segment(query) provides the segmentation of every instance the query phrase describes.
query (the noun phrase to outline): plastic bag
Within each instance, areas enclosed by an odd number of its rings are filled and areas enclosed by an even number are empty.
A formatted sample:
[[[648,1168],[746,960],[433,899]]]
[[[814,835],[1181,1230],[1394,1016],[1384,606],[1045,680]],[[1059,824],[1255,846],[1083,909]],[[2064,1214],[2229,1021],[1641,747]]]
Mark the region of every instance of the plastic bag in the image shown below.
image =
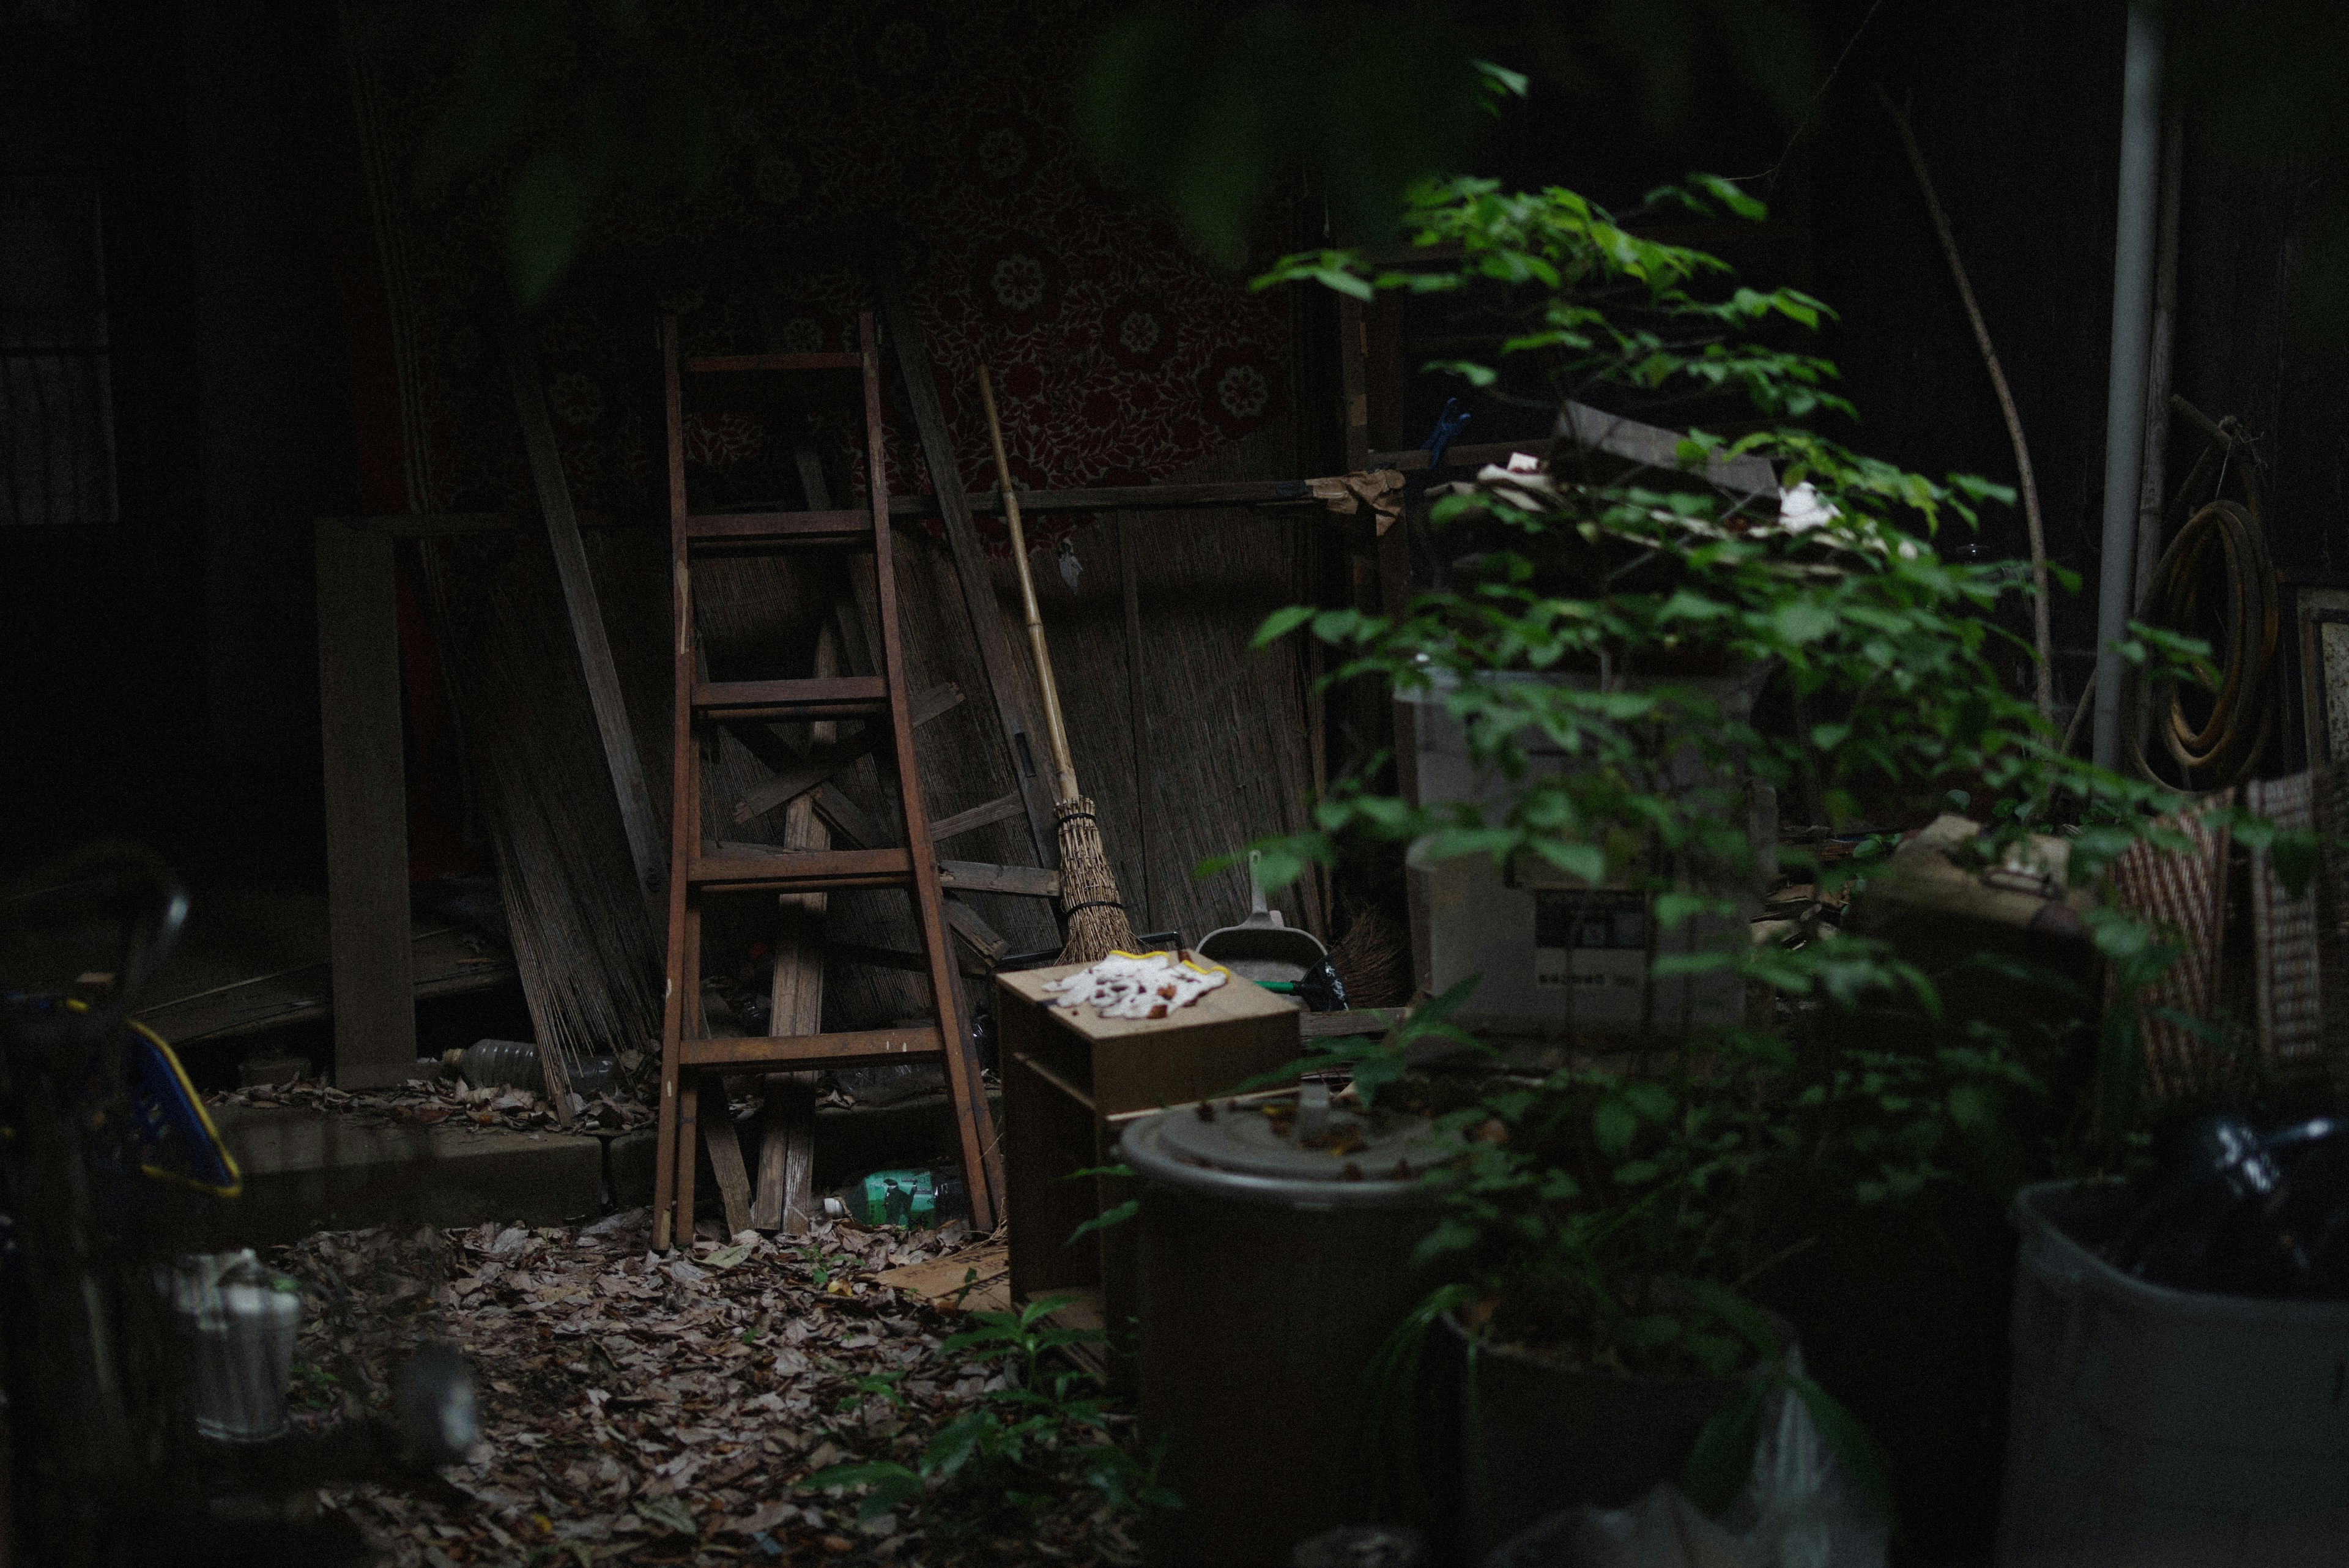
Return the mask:
[[[1676,1486],[1665,1481],[1627,1508],[1606,1510],[1586,1505],[1547,1515],[1496,1548],[1486,1557],[1485,1568],[1884,1568],[1889,1532],[1850,1477],[1835,1459],[1803,1401],[1783,1386],[1772,1394],[1745,1491],[1718,1521],[1708,1517]],[[1788,1372],[1800,1376],[1799,1352],[1788,1355]]]

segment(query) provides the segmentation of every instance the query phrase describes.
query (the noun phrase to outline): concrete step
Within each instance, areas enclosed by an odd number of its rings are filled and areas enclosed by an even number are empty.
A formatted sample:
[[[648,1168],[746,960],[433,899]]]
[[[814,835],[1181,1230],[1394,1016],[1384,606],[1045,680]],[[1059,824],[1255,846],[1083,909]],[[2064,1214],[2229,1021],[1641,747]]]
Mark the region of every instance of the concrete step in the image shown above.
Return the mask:
[[[291,1106],[216,1106],[214,1119],[245,1176],[243,1195],[209,1207],[195,1244],[210,1248],[274,1245],[316,1231],[404,1224],[460,1229],[489,1220],[536,1225],[573,1222],[650,1202],[655,1147],[652,1128],[600,1136],[445,1125],[424,1127]],[[947,1096],[928,1094],[886,1106],[821,1108],[817,1116],[815,1180],[821,1190],[868,1169],[932,1164],[953,1159],[956,1144]],[[704,1154],[698,1191],[714,1211],[718,1191]],[[756,1163],[756,1126],[742,1130],[746,1161]],[[989,1096],[999,1127],[999,1096]]]

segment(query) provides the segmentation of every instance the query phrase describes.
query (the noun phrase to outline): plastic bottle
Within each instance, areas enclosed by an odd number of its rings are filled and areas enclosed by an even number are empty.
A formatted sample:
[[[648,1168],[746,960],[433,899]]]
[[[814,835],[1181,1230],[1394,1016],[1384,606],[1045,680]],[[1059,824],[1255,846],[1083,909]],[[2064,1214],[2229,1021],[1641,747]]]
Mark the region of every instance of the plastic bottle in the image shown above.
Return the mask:
[[[536,1044],[483,1039],[462,1050],[447,1053],[442,1061],[473,1087],[517,1087],[543,1093],[545,1079]],[[611,1087],[616,1063],[608,1054],[588,1058],[570,1074],[571,1091],[589,1099]]]

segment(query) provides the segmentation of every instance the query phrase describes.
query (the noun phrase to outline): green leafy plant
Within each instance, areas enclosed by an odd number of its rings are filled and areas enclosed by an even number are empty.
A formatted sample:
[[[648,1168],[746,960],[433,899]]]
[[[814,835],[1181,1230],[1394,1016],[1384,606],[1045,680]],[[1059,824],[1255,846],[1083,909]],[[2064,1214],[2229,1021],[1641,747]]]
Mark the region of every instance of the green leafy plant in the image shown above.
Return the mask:
[[[1309,830],[1257,846],[1268,885],[1365,841],[1405,847],[1416,866],[1481,855],[1510,875],[1644,894],[1656,929],[1683,937],[1651,966],[1656,980],[1705,975],[1754,999],[1746,1023],[1699,1032],[1638,1073],[1580,1064],[1526,1072],[1498,1054],[1475,1103],[1442,1115],[1470,1152],[1430,1177],[1445,1207],[1421,1255],[1458,1281],[1402,1330],[1406,1338],[1452,1311],[1490,1341],[1596,1370],[1745,1377],[1747,1383],[1691,1463],[1696,1495],[1720,1501],[1776,1387],[1801,1399],[1851,1473],[1890,1504],[1859,1426],[1791,1367],[1747,1290],[1810,1243],[1836,1207],[1902,1201],[1965,1172],[2011,1183],[2023,1168],[2018,1116],[2041,1106],[2095,1007],[2073,985],[2074,1028],[2030,1039],[1951,1009],[1945,987],[1998,981],[1990,954],[1930,972],[1887,943],[1840,929],[1826,910],[1885,866],[1896,825],[1959,805],[1988,818],[1973,854],[1987,867],[2062,831],[2071,885],[2085,888],[2133,844],[2185,842],[2163,819],[2182,797],[2068,756],[2032,704],[2000,680],[1998,602],[2026,581],[2015,566],[1945,556],[1935,541],[2012,493],[1969,474],[1933,480],[1846,448],[1816,428],[1823,417],[1851,415],[1832,364],[1800,346],[1833,313],[1807,294],[1745,287],[1714,257],[1642,236],[1639,223],[1678,213],[1753,220],[1761,207],[1729,182],[1698,177],[1620,218],[1572,192],[1513,192],[1468,178],[1419,186],[1405,216],[1429,265],[1380,265],[1341,249],[1289,256],[1257,282],[1462,296],[1513,327],[1499,347],[1514,388],[1543,387],[1560,412],[1543,465],[1528,472],[1494,469],[1433,493],[1424,524],[1435,580],[1396,616],[1298,606],[1270,617],[1258,641],[1309,635],[1333,649],[1331,683],[1369,677],[1459,728],[1477,784],[1474,798],[1403,798],[1372,771],[1339,780],[1315,805]],[[2094,1042],[2101,1158],[2127,1148],[2135,1109],[2136,994],[2164,970],[2176,947],[2119,909],[2097,906],[2086,923],[2124,991]],[[1749,793],[1756,784],[1816,799],[1857,852],[1833,860],[1758,836]],[[1319,1059],[1352,1070],[1365,1099],[1397,1095],[1410,1030]],[[1822,895],[1777,940],[1750,940],[1754,897],[1782,867]],[[2127,655],[2167,680],[2207,680],[2207,648],[2140,626]],[[2234,819],[2304,878],[2314,844],[2235,812]],[[1619,421],[1667,410],[1695,429],[1665,443],[1615,439]],[[1480,388],[1504,383],[1495,363],[1462,358],[1427,367]],[[1394,1385],[1414,1353],[1394,1346],[1372,1378]],[[1426,1010],[1447,1029],[1464,999],[1449,993]],[[1764,685],[1780,692],[1775,718],[1757,718]]]
[[[1094,1490],[1110,1507],[1127,1510],[1179,1506],[1179,1500],[1158,1480],[1159,1455],[1137,1456],[1112,1436],[1110,1409],[1092,1375],[1051,1364],[1053,1352],[1102,1339],[1099,1331],[1050,1327],[1048,1320],[1072,1298],[1040,1298],[1011,1312],[973,1314],[978,1325],[941,1342],[937,1355],[992,1366],[1004,1380],[937,1430],[912,1461],[877,1460],[832,1466],[801,1480],[802,1489],[864,1488],[859,1515],[866,1520],[919,1502],[933,1492],[950,1488],[1018,1506],[1071,1480]],[[901,1373],[862,1379],[843,1409],[876,1394],[903,1404],[895,1385]]]

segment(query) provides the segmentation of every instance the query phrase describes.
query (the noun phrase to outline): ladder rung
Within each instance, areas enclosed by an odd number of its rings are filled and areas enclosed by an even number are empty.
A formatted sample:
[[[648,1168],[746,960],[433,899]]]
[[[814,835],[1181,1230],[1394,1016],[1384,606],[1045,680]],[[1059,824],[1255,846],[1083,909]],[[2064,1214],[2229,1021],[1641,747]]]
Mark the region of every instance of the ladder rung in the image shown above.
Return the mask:
[[[874,715],[887,711],[886,681],[876,676],[841,677],[695,683],[691,701],[695,712],[720,722],[747,721],[836,720]]]
[[[679,367],[685,373],[723,373],[761,371],[855,370],[863,369],[862,354],[839,352],[805,352],[683,357]]]
[[[935,1024],[801,1036],[687,1039],[680,1042],[680,1062],[686,1066],[753,1068],[766,1066],[798,1069],[841,1067],[943,1054],[941,1032]]]
[[[783,851],[763,856],[726,855],[697,857],[688,863],[688,884],[709,890],[805,892],[905,886],[912,879],[912,861],[907,849],[901,847],[844,851]]]
[[[716,549],[754,546],[823,549],[871,547],[873,521],[870,511],[816,511],[693,514],[685,519],[685,535],[690,547],[700,553]]]

